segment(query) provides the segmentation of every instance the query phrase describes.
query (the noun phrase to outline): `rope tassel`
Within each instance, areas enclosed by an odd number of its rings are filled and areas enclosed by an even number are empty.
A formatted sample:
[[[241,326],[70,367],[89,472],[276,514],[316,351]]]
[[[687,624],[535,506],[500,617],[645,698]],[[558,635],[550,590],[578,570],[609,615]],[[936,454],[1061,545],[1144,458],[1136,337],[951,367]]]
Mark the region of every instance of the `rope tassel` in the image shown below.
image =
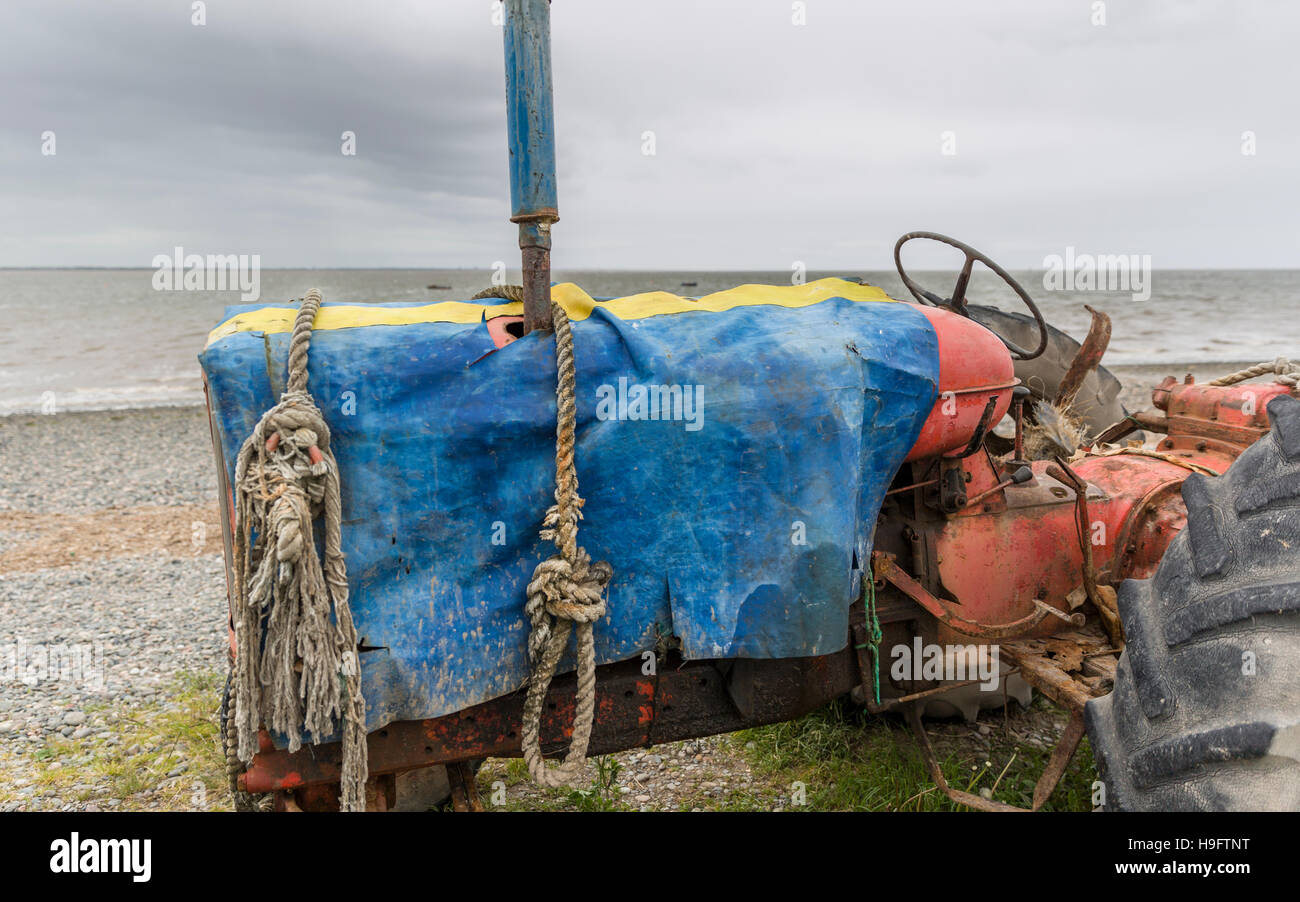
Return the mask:
[[[304,297],[291,335],[287,387],[277,405],[265,413],[241,448],[236,465],[234,485],[236,525],[234,546],[236,659],[235,700],[239,758],[248,765],[256,752],[260,726],[287,736],[291,753],[300,749],[304,731],[316,745],[342,721],[343,756],[340,806],[345,810],[364,810],[367,763],[364,701],[361,694],[356,632],[348,602],[348,585],[341,543],[341,507],[338,465],[330,448],[330,430],[307,388],[307,362],[313,322],[322,300],[315,288]],[[322,555],[318,550],[313,523],[323,520]]]

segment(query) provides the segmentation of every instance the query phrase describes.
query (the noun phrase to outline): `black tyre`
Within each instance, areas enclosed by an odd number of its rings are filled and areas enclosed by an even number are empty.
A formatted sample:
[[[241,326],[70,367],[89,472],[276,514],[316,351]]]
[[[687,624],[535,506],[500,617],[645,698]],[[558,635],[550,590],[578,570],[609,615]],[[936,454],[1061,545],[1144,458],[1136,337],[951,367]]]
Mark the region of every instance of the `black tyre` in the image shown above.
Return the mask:
[[[1152,580],[1127,580],[1119,591],[1119,608],[1129,644],[1120,658],[1113,693],[1087,703],[1086,726],[1105,791],[1104,807],[1121,810],[1300,810],[1300,400],[1279,396],[1268,405],[1272,432],[1245,451],[1222,477],[1189,476],[1182,489],[1188,512],[1188,526],[1172,543]]]

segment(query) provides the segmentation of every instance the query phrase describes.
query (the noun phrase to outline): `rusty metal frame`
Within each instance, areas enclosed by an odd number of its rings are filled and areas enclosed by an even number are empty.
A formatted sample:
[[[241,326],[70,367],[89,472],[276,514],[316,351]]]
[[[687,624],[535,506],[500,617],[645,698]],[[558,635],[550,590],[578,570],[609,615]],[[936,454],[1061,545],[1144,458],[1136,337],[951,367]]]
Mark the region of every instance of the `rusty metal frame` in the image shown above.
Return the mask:
[[[920,715],[921,702],[927,693],[918,693],[907,703],[901,706],[916,738],[925,764],[936,787],[955,803],[983,811],[998,812],[1021,812],[1038,811],[1051,796],[1064,775],[1085,732],[1082,705],[1068,704],[1070,718],[1035,786],[1031,808],[1026,809],[953,788],[948,783],[937,760]],[[1038,689],[1037,673],[1032,674],[1022,668],[1020,673]],[[1045,695],[1055,698],[1052,693],[1044,691]]]
[[[1058,390],[1053,402],[1055,406],[1067,409],[1071,408],[1085,380],[1099,365],[1108,347],[1112,332],[1112,324],[1109,316],[1085,304],[1085,308],[1092,316],[1087,336],[1072,360],[1066,373],[1058,385]]]
[[[918,705],[913,703],[904,707],[906,717],[916,737],[925,765],[938,789],[957,804],[988,812],[1025,812],[1038,811],[1049,798],[1059,783],[1084,733],[1082,711],[1074,711],[1044,770],[1035,786],[1032,808],[1026,809],[953,788],[948,783],[936,758],[920,716]]]
[[[643,675],[639,659],[602,666],[597,671],[597,716],[589,752],[598,755],[795,719],[851,691],[860,681],[853,648],[826,656],[786,659],[681,662],[672,655],[659,660],[656,674]],[[391,723],[367,736],[370,773],[375,776],[487,757],[517,757],[521,754],[519,737],[524,695],[521,691],[435,719]],[[307,746],[294,753],[275,748],[265,731],[251,766],[236,779],[240,791],[263,793],[336,784],[340,774],[341,750],[338,743]],[[541,736],[543,752],[556,755],[566,750],[573,724],[574,673],[555,679],[543,713]]]
[[[872,552],[873,573],[876,578],[885,580],[915,601],[941,623],[957,632],[977,638],[997,639],[1023,635],[1043,621],[1048,612],[1039,608],[1024,617],[1004,624],[984,624],[962,618],[950,609],[899,566],[894,555],[887,552]]]
[[[663,662],[657,675],[642,675],[640,660],[602,666],[598,675],[598,719],[590,750],[596,755],[793,719],[857,688],[870,689],[867,663],[853,642],[842,653],[803,659]],[[371,773],[367,800],[372,811],[390,807],[394,774],[446,763],[455,811],[481,810],[470,759],[519,755],[520,692],[445,717],[391,724],[368,736]],[[293,754],[274,748],[263,733],[261,749],[248,771],[237,778],[240,790],[257,793],[274,792],[278,810],[321,810],[336,801],[341,752],[337,743],[303,749]],[[1033,810],[1041,808],[1059,783],[1083,735],[1082,706],[1092,694],[1080,683],[1015,642],[1001,645],[1004,656],[1032,686],[1071,711],[1071,719],[1035,787]],[[952,788],[945,780],[919,716],[918,701],[955,686],[942,686],[866,708],[872,713],[901,709],[915,733],[927,768],[937,787],[956,803],[985,811],[1029,811]],[[572,719],[572,673],[556,679],[543,718],[543,749],[558,754],[567,745]],[[859,626],[860,603],[850,610]]]
[[[883,698],[879,705],[869,700],[864,706],[870,714],[876,714],[889,713],[907,705],[940,695],[949,691],[983,682],[978,678],[950,682],[946,681],[937,686],[898,697]],[[1020,673],[1017,668],[1012,669],[1000,675],[1006,677]]]
[[[1005,643],[999,646],[1000,656],[1019,669],[1021,675],[1029,684],[1058,705],[1072,712],[1082,712],[1085,704],[1095,696],[1091,689],[1037,653],[1029,646],[1034,640],[1027,640],[1023,643],[1013,642]]]
[[[901,708],[917,740],[925,765],[936,787],[955,803],[983,811],[1037,811],[1047,802],[1064,775],[1085,732],[1084,713],[1086,703],[1099,694],[1041,653],[1036,645],[1049,640],[1026,638],[999,644],[1000,654],[1023,679],[1049,699],[1067,710],[1070,717],[1035,785],[1031,809],[1018,807],[953,788],[944,777],[920,716],[924,699],[961,684],[937,687],[869,707],[873,713]],[[1075,630],[1052,637],[1061,641],[1072,641],[1079,647],[1081,658],[1086,661],[1089,656],[1087,650],[1103,634],[1099,631],[1091,636],[1086,631],[1096,629],[1090,626],[1085,630]],[[1092,654],[1115,654],[1115,649],[1107,647]]]
[[[459,812],[480,812],[485,810],[477,790],[474,768],[468,762],[462,761],[447,766],[447,774],[451,792],[452,809]]]

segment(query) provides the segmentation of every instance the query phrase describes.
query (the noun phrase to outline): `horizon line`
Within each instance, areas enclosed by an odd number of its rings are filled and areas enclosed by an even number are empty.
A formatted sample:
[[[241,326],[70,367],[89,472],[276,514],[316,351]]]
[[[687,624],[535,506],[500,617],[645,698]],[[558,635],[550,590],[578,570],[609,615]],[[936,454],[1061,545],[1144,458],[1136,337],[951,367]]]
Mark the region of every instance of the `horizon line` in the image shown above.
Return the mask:
[[[788,273],[790,268],[732,267],[699,268],[691,267],[607,267],[568,266],[552,268],[552,272],[665,273]],[[492,266],[439,266],[429,267],[407,266],[376,266],[259,266],[260,272],[335,271],[483,272],[493,272]],[[156,271],[154,266],[89,265],[0,265],[0,271]],[[1300,272],[1300,266],[1258,265],[1254,266],[1185,267],[1173,266],[1151,268],[1151,272]],[[820,273],[846,271],[873,273],[880,272],[897,273],[893,266],[875,267],[826,265],[806,267],[805,272]],[[1044,267],[1005,267],[1017,271],[1048,272]],[[948,272],[948,268],[931,269],[917,268],[916,272]]]

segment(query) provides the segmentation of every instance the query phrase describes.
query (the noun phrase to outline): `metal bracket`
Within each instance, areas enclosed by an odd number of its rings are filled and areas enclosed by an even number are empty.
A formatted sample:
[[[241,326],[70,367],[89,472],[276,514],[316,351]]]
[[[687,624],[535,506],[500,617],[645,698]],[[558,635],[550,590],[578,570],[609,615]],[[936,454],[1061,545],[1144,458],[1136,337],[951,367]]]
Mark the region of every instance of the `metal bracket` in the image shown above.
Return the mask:
[[[1022,635],[1042,621],[1048,614],[1039,608],[1022,618],[1003,624],[983,624],[963,618],[948,608],[945,603],[930,593],[913,578],[899,567],[893,555],[886,552],[873,551],[872,556],[872,566],[874,577],[887,581],[911,598],[943,624],[960,633],[978,638],[997,639]]]
[[[920,716],[918,705],[914,702],[906,707],[906,717],[918,741],[926,767],[937,787],[955,803],[983,811],[1020,812],[1038,811],[1048,799],[1059,783],[1084,733],[1084,725],[1081,708],[1073,710],[1069,721],[1034,789],[1032,808],[1028,809],[1011,805],[953,788],[948,784],[936,759]]]
[[[458,812],[474,811],[481,812],[484,808],[477,789],[474,769],[468,761],[460,761],[446,766],[451,793],[453,809]]]

